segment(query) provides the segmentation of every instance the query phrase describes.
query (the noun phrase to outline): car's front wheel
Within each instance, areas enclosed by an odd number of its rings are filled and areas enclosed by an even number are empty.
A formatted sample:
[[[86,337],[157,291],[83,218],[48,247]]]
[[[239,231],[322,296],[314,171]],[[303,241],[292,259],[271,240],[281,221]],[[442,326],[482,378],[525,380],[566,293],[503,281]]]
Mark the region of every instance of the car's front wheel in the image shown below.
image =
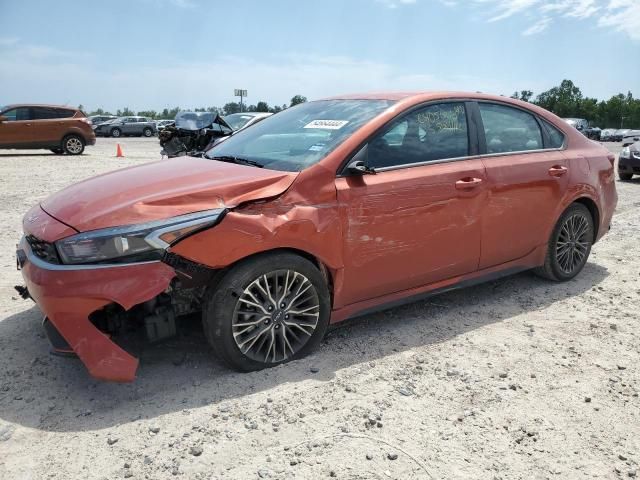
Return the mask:
[[[153,130],[150,128],[145,128],[143,131],[143,135],[146,137],[150,137],[153,136]]]
[[[627,173],[619,172],[618,175],[620,180],[623,181],[628,181],[632,179],[633,175],[632,173]]]
[[[113,128],[110,133],[111,136],[117,138],[121,137],[122,132],[121,131],[119,128]]]
[[[590,253],[591,247],[595,239],[595,230],[593,218],[587,207],[579,203],[574,203],[562,214],[555,227],[550,238],[544,265],[535,270],[538,275],[556,281],[566,281],[575,277],[584,268]]]
[[[63,139],[62,144],[62,148],[64,152],[70,155],[79,155],[83,153],[85,145],[85,143],[83,139],[77,135],[68,135]]]
[[[230,366],[241,371],[251,371],[273,366],[304,356],[318,346],[326,331],[329,322],[330,308],[329,292],[325,279],[317,267],[307,259],[290,253],[262,254],[242,262],[228,271],[224,276],[207,294],[203,311],[203,324],[206,336],[217,356]]]

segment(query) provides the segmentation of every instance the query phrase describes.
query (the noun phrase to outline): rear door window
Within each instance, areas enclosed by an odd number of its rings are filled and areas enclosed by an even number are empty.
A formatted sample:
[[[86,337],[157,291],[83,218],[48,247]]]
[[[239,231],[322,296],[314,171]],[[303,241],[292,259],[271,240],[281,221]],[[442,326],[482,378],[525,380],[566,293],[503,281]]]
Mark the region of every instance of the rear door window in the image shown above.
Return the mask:
[[[548,122],[543,120],[541,120],[548,134],[549,140],[549,144],[545,146],[548,148],[561,148],[564,144],[565,138],[563,133],[557,128]]]
[[[411,112],[395,121],[387,128],[369,142],[368,155],[369,167],[380,168],[407,165],[425,162],[465,157],[469,156],[469,142],[465,107],[462,101],[429,105]]]
[[[486,137],[487,154],[517,152],[543,149],[543,144],[542,134],[537,121],[533,115],[522,110],[502,105],[480,102],[479,107]]]
[[[47,107],[32,107],[33,117],[34,120],[40,120],[55,119],[60,118],[58,111],[58,109]]]

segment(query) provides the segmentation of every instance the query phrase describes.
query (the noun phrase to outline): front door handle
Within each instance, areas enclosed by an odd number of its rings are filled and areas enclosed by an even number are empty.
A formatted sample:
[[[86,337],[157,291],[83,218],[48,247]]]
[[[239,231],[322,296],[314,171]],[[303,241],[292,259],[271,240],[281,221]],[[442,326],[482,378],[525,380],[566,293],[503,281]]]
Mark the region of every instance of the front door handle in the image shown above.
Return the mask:
[[[461,190],[465,190],[474,188],[478,186],[482,183],[482,179],[478,178],[470,177],[466,177],[455,182],[455,188]]]
[[[550,173],[548,174],[554,177],[559,177],[566,174],[568,172],[568,168],[563,166],[556,165],[556,166],[551,167],[548,172]]]

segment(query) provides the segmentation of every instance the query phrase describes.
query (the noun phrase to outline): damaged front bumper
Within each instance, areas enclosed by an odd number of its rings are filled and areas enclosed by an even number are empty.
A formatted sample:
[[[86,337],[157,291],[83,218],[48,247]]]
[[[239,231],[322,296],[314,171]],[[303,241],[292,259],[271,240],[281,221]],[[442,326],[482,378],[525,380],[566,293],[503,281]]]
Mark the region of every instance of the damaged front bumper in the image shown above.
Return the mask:
[[[139,360],[123,350],[89,320],[90,315],[110,304],[116,304],[126,310],[156,297],[167,289],[176,273],[172,267],[160,261],[115,265],[63,265],[48,263],[34,255],[24,237],[18,247],[17,258],[29,295],[37,304],[53,327],[68,346],[58,345],[62,350],[69,349],[78,356],[93,377],[102,380],[122,382],[129,382],[135,379]]]

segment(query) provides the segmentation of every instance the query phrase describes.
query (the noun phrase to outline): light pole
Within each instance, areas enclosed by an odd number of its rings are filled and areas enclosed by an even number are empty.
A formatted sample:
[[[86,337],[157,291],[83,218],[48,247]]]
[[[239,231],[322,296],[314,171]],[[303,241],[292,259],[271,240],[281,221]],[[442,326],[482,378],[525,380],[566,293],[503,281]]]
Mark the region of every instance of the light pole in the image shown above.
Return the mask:
[[[239,96],[240,98],[240,112],[242,112],[243,108],[243,98],[246,97],[247,97],[247,90],[245,89],[235,89],[234,92],[234,96]]]

